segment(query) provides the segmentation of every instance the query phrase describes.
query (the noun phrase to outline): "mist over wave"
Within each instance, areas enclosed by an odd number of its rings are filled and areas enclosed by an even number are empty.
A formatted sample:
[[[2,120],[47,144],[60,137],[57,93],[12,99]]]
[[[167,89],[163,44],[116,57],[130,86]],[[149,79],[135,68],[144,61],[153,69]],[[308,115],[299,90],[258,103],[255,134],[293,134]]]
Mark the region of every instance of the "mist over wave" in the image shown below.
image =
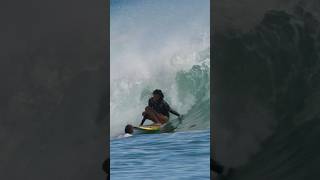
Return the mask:
[[[209,121],[209,80],[210,59],[209,46],[210,42],[209,37],[210,30],[209,17],[209,0],[202,0],[201,3],[193,1],[189,1],[182,3],[179,1],[142,1],[132,2],[124,4],[125,1],[112,1],[111,6],[111,73],[110,77],[111,83],[110,96],[111,138],[123,132],[125,124],[139,124],[142,118],[141,114],[147,104],[148,99],[154,89],[162,89],[165,95],[165,100],[178,112],[186,115],[186,120],[179,129],[197,128],[208,127]],[[202,117],[206,123],[198,123],[195,118],[192,125],[188,117],[198,118]],[[201,109],[207,110],[208,112],[200,113]],[[193,111],[193,115],[188,113]],[[174,118],[173,114],[170,118]]]

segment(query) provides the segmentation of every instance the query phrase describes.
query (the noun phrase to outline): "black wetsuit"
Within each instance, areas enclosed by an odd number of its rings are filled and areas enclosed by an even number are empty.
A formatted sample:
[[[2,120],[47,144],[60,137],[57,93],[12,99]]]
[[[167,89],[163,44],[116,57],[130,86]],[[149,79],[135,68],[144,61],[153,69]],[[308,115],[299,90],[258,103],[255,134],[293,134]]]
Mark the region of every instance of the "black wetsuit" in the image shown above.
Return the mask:
[[[168,117],[169,119],[169,112],[178,116],[179,116],[181,115],[177,112],[171,109],[171,108],[168,103],[164,100],[163,99],[159,101],[155,102],[157,101],[152,100],[152,98],[150,98],[148,104],[148,106],[152,108],[157,112],[162,114]]]

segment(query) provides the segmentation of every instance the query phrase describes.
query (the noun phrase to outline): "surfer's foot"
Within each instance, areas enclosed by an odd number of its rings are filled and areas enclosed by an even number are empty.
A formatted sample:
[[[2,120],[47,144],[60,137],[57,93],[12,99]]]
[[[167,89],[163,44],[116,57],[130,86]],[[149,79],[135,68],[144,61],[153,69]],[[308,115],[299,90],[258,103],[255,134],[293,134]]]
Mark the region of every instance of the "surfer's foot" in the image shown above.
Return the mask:
[[[150,125],[157,126],[161,126],[163,124],[159,123],[154,123]]]

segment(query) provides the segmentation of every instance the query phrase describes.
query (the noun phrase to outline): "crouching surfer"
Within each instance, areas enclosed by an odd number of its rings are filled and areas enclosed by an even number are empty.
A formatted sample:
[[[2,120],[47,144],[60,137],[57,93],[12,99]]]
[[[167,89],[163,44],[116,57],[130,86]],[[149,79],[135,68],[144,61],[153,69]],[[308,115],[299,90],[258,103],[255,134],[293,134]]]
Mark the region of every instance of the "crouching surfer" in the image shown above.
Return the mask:
[[[153,97],[150,98],[148,102],[148,106],[146,107],[144,112],[142,114],[143,118],[140,125],[143,125],[146,119],[148,119],[154,122],[154,125],[161,125],[167,123],[169,120],[169,112],[181,118],[181,115],[177,112],[172,109],[171,108],[168,103],[164,100],[164,96],[161,90],[157,89],[153,91]]]

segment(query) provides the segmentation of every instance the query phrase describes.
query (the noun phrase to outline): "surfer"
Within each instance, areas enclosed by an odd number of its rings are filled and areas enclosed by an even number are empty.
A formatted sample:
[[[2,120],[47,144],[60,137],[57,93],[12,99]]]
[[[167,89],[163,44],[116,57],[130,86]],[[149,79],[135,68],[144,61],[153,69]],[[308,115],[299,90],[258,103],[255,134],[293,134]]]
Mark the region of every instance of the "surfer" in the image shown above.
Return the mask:
[[[168,103],[164,100],[164,96],[161,90],[157,89],[153,91],[153,97],[150,98],[148,102],[148,106],[146,107],[144,112],[142,114],[143,118],[140,125],[142,126],[144,123],[146,119],[148,119],[154,122],[155,125],[159,125],[167,123],[169,119],[169,112],[181,118],[181,115],[177,112],[172,109],[171,108]]]
[[[125,134],[118,136],[118,138],[122,138],[131,137],[133,133],[133,126],[129,124],[127,126],[126,124],[125,130]]]

